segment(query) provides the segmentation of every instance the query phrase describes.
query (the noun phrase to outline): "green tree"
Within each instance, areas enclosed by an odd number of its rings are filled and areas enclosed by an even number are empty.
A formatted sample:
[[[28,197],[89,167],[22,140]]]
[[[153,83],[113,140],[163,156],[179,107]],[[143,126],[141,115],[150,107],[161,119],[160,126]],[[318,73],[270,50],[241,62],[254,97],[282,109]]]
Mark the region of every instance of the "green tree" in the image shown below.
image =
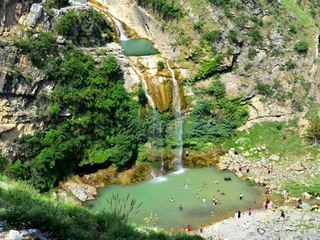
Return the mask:
[[[308,49],[308,47],[309,47],[307,42],[303,40],[299,41],[296,45],[295,43],[294,49],[299,53],[307,53]]]
[[[307,134],[306,136],[309,141],[314,144],[319,143],[320,143],[320,118],[318,115],[317,117],[311,120],[310,119],[310,124],[307,130]]]

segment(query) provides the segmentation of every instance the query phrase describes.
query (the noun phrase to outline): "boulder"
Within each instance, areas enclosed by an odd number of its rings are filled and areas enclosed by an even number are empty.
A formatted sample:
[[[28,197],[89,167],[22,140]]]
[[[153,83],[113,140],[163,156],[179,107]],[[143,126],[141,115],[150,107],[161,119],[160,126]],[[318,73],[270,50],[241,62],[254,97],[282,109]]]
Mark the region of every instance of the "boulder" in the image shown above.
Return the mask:
[[[39,230],[35,229],[31,229],[27,230],[24,230],[19,233],[23,236],[24,239],[33,239],[42,240],[46,240],[46,239]]]
[[[312,207],[308,204],[304,202],[300,205],[303,210],[311,211],[312,209]]]
[[[14,230],[10,230],[8,234],[5,239],[6,240],[21,240],[25,239],[20,233],[19,231]]]
[[[30,27],[35,28],[37,24],[37,21],[42,17],[43,13],[43,7],[39,4],[34,4],[31,6],[30,13],[28,15],[27,19],[27,23]]]
[[[62,45],[66,44],[66,39],[62,36],[58,36],[56,40],[56,43]]]
[[[279,161],[280,157],[277,155],[274,154],[270,156],[269,159],[269,160],[274,161]]]
[[[290,165],[290,168],[291,170],[300,171],[304,170],[304,168],[301,164],[301,162],[297,162],[295,163]]]
[[[302,194],[302,198],[303,197],[308,200],[312,198],[310,197],[312,197],[309,193],[305,192]]]

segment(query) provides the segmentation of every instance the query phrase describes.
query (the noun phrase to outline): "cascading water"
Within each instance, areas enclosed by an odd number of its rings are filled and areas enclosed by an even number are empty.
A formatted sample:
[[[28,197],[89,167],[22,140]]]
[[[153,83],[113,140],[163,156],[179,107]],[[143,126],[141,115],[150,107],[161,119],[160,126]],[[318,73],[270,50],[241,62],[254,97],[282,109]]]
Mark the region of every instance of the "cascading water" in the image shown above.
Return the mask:
[[[154,121],[153,130],[153,138],[154,142],[157,138],[159,140],[160,154],[161,166],[160,164],[160,169],[163,173],[163,149],[162,130],[162,126],[158,116],[157,110],[154,102],[152,98],[149,94],[148,86],[142,73],[134,66],[133,67],[134,69],[141,78],[142,80],[142,86],[149,103],[153,111],[153,123]],[[155,177],[155,173],[153,172],[150,174],[154,177]]]
[[[127,36],[125,34],[125,29],[124,31],[122,23],[118,20],[114,18],[113,19],[113,20],[115,23],[119,31],[119,40],[121,41],[128,40]]]
[[[177,170],[182,170],[183,168],[182,160],[183,144],[183,121],[181,117],[181,105],[179,93],[179,89],[178,84],[175,78],[174,70],[170,67],[169,63],[166,61],[168,68],[171,72],[174,89],[173,94],[173,104],[175,112],[176,126],[175,128],[176,132],[177,155],[176,160],[176,166]]]

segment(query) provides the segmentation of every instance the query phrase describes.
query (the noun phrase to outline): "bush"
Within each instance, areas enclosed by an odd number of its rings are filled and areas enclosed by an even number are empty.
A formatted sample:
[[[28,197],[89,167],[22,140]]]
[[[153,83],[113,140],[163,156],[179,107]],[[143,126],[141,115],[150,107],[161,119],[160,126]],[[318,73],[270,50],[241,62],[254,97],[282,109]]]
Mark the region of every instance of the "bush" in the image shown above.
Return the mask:
[[[320,143],[320,118],[318,115],[317,117],[311,120],[310,121],[309,127],[308,127],[306,136],[310,143],[317,144],[315,143]]]
[[[165,65],[163,61],[158,61],[157,64],[158,70],[161,70],[165,68]]]
[[[224,56],[223,54],[220,54],[213,59],[207,60],[203,60],[201,63],[201,67],[197,74],[193,77],[193,80],[198,80],[205,79],[211,76],[216,72],[218,68],[223,62]]]
[[[212,30],[214,31],[207,32],[203,35],[203,39],[209,42],[215,41],[220,38],[221,34],[222,36],[222,31],[220,30]]]
[[[289,24],[289,31],[292,33],[296,34],[298,31],[297,27],[295,25],[291,24],[290,26]]]
[[[252,30],[248,33],[251,38],[251,44],[254,45],[261,45],[263,43],[263,39],[264,39],[262,35],[258,29],[254,29]]]
[[[271,88],[271,85],[262,83],[258,83],[256,87],[256,90],[257,88],[259,94],[266,96],[270,96],[274,93],[273,92]]]
[[[235,44],[239,43],[238,42],[237,36],[237,32],[235,30],[231,30],[229,33],[228,38],[229,42]]]
[[[248,63],[244,66],[244,70],[247,71],[253,67],[253,64],[252,63]]]
[[[308,49],[308,47],[309,47],[307,42],[303,40],[299,41],[296,45],[295,43],[294,49],[299,53],[307,53]]]
[[[77,15],[78,14],[74,11],[68,11],[61,19],[57,24],[56,27],[58,34],[65,36],[70,36],[74,35],[73,29],[78,22]]]
[[[297,63],[295,62],[291,59],[286,63],[286,69],[289,70],[293,69],[297,67]]]
[[[249,49],[248,56],[248,57],[250,60],[254,59],[254,58],[257,54],[256,50],[254,49]]]

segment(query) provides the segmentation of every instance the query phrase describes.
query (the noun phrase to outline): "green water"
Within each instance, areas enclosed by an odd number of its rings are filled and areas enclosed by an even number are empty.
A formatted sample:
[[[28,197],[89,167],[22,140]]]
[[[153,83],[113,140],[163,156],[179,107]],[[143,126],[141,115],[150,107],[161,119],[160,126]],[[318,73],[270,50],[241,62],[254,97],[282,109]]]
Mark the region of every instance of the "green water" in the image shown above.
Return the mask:
[[[193,229],[197,228],[201,225],[208,225],[228,217],[234,216],[235,210],[247,211],[250,206],[253,209],[258,208],[262,208],[265,195],[262,187],[254,186],[248,186],[246,182],[236,177],[234,173],[226,172],[217,172],[213,166],[209,168],[193,169],[186,169],[183,173],[179,174],[172,173],[162,177],[146,181],[133,185],[128,185],[124,186],[118,185],[111,185],[99,190],[100,196],[95,200],[88,203],[91,209],[96,210],[104,208],[108,208],[106,200],[110,198],[113,193],[125,197],[128,193],[136,199],[138,203],[143,202],[137,215],[132,216],[132,222],[143,225],[144,224],[143,217],[150,217],[150,213],[157,214],[159,218],[156,225],[168,230],[178,231],[190,224]],[[213,196],[221,200],[221,204],[217,205],[213,205],[212,200]],[[229,182],[223,180],[225,176],[230,176],[233,180]],[[243,193],[243,200],[239,200],[239,193]],[[179,212],[179,204],[182,204],[183,210]],[[207,202],[203,203],[202,201],[205,196]],[[170,197],[174,198],[174,202],[170,202]],[[200,198],[195,197],[198,193]],[[214,184],[216,180],[219,184]],[[221,195],[222,191],[226,195]],[[206,186],[202,185],[206,182]],[[213,211],[213,216],[210,212]]]
[[[119,43],[124,51],[124,55],[129,56],[135,56],[152,55],[160,53],[155,49],[153,47],[154,43],[146,39],[131,39],[127,40],[120,40]]]

